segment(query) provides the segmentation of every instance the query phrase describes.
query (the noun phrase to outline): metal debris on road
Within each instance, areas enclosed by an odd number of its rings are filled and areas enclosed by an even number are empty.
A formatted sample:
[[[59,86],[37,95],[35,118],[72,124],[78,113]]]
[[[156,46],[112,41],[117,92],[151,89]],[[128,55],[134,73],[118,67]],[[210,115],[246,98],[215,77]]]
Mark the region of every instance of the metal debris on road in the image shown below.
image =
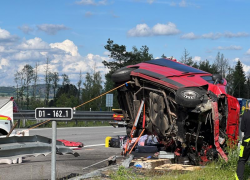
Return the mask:
[[[51,153],[51,139],[46,137],[36,135],[34,136],[27,136],[19,137],[15,136],[6,138],[0,138],[0,158],[1,162],[5,163],[6,160],[14,160],[27,156],[32,156],[45,155],[45,156]],[[58,141],[56,143],[57,154],[72,154],[76,157],[80,155],[78,153],[74,153],[71,149],[65,146],[62,142]]]

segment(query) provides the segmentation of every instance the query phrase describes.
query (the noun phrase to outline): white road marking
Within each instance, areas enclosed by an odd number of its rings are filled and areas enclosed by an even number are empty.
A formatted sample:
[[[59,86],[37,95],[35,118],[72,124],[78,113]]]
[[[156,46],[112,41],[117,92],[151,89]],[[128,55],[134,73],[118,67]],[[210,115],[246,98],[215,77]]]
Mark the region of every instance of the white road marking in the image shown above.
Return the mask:
[[[87,147],[91,147],[100,146],[104,146],[106,144],[96,144],[94,145],[90,145],[84,146],[84,148]]]

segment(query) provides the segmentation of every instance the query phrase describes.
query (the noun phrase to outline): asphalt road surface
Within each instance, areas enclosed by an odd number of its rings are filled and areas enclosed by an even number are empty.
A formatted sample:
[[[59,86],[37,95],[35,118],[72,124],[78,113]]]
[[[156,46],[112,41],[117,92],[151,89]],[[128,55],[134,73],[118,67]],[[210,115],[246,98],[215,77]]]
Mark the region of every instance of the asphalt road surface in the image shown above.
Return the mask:
[[[104,144],[106,136],[110,136],[114,137],[118,135],[125,135],[125,128],[115,128],[106,126],[104,127],[83,127],[61,128],[57,128],[57,139],[65,139],[71,141],[83,142],[85,146],[82,150],[76,150],[80,155],[79,157],[75,157],[72,155],[56,155],[57,178],[66,177],[72,173],[83,174],[106,166],[105,162],[95,166],[89,168],[84,170],[82,168],[89,166],[97,162],[99,162],[111,156],[115,155],[119,156],[121,152],[121,148],[105,148]],[[0,180],[31,180],[50,179],[51,175],[51,155],[45,156],[41,155],[37,157],[27,157],[23,159],[23,163],[19,164],[0,164]],[[42,129],[35,129],[30,131],[30,135],[38,135],[45,136],[51,138],[52,136],[52,129],[50,128]]]

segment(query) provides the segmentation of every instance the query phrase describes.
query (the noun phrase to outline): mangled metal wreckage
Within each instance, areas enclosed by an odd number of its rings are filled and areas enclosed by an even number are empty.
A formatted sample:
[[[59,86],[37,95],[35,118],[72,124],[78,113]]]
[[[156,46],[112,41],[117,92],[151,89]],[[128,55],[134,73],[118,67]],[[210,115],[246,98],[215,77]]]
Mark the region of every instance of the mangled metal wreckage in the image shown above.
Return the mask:
[[[145,100],[146,129],[145,133],[158,135],[159,140],[166,148],[166,150],[174,152],[176,156],[184,157],[188,157],[190,164],[199,164],[214,159],[219,155],[227,161],[227,153],[225,152],[226,140],[230,139],[231,142],[236,142],[238,137],[239,113],[240,108],[237,99],[227,94],[226,89],[227,81],[220,76],[211,74],[180,63],[172,59],[155,59],[138,64],[129,66],[119,69],[113,73],[111,78],[117,86],[126,83],[126,85],[118,89],[118,99],[126,124],[127,134],[129,135],[142,99]],[[137,126],[137,137],[142,130],[142,117]]]
[[[32,156],[44,155],[45,156],[51,153],[51,146],[52,140],[49,138],[41,136],[36,135],[34,136],[15,136],[3,138],[4,137],[0,138],[0,164],[3,163],[11,164],[14,163],[22,163],[22,159],[23,157]],[[69,154],[71,154],[78,158],[79,154],[75,152],[74,152],[68,147],[66,147],[64,143],[60,141],[56,141],[56,153],[60,155]]]

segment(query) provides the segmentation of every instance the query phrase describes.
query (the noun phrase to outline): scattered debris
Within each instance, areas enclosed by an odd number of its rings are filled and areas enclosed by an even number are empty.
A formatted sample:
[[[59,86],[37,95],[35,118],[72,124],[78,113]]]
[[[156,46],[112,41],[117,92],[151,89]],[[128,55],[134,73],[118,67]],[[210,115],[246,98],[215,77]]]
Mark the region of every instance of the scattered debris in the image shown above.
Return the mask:
[[[199,166],[187,165],[177,164],[173,164],[167,163],[169,164],[165,164],[154,168],[156,170],[175,170],[186,171],[190,171],[199,170],[202,168]]]
[[[21,164],[22,163],[22,159],[24,158],[20,157],[19,158],[7,159],[0,159],[0,164]]]
[[[135,160],[131,161],[135,164],[133,165],[136,166],[140,165],[142,167],[140,168],[149,169],[154,169],[154,168],[167,163],[168,164],[172,162],[168,159],[150,159],[145,161],[143,160]]]
[[[45,156],[51,153],[51,139],[46,137],[36,135],[34,136],[26,136],[20,137],[16,136],[5,138],[0,138],[0,163],[8,163],[6,164],[15,163],[21,163],[22,161],[22,157],[28,156],[32,156],[45,155]],[[64,154],[72,154],[76,157],[80,155],[78,153],[74,153],[71,149],[65,146],[62,142],[58,141],[57,142],[57,154],[63,155]]]
[[[134,155],[130,154],[128,158],[123,161],[121,165],[122,166],[126,168],[129,168],[129,166],[134,157]]]
[[[56,140],[62,142],[65,146],[71,148],[69,149],[78,150],[83,149],[81,148],[85,146],[84,145],[82,142],[78,142],[68,141],[64,139],[60,140]]]
[[[158,155],[158,158],[161,159],[174,159],[174,153],[164,151],[160,151]]]

